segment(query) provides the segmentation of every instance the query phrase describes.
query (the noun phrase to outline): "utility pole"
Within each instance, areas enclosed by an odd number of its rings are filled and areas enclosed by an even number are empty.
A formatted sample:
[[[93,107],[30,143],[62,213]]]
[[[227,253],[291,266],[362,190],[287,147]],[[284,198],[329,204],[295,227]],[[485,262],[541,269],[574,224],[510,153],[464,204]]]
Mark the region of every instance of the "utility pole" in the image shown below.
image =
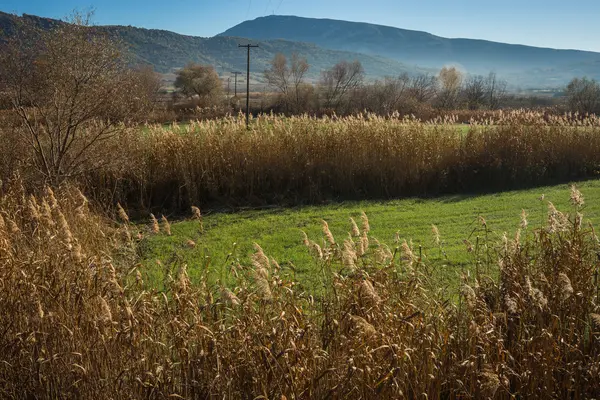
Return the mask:
[[[233,73],[235,77],[234,92],[234,97],[237,97],[237,76],[242,73],[240,72],[231,72],[232,75]]]
[[[248,45],[238,45],[239,48],[243,47],[247,48],[247,87],[246,108],[246,123],[247,129],[249,126],[249,100],[250,70],[250,49],[253,48],[257,48],[260,46],[256,45],[246,44]]]

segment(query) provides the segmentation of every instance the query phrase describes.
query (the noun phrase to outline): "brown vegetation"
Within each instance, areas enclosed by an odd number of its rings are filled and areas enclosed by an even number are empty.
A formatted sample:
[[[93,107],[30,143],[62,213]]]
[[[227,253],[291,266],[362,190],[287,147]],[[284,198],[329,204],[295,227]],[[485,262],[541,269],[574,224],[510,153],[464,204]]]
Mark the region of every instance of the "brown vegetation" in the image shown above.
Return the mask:
[[[290,105],[309,108],[312,99],[324,95],[327,118],[259,116],[247,131],[242,118],[196,121],[183,126],[132,125],[149,107],[157,86],[153,71],[128,69],[118,45],[92,32],[83,19],[52,31],[11,38],[0,57],[0,100],[9,110],[0,115],[0,314],[0,397],[7,398],[418,398],[597,398],[600,376],[599,241],[593,228],[582,223],[583,195],[572,187],[573,214],[565,215],[548,202],[548,225],[531,230],[525,211],[513,240],[465,242],[472,256],[474,276],[462,275],[463,287],[444,294],[430,280],[431,264],[409,241],[395,243],[391,248],[371,237],[368,218],[363,213],[360,226],[351,218],[348,239],[333,237],[327,221],[322,221],[323,238],[303,238],[320,268],[322,289],[310,294],[256,244],[250,265],[228,264],[231,281],[212,284],[207,270],[198,271],[198,285],[191,285],[186,266],[176,256],[165,266],[161,288],[147,286],[147,272],[138,262],[138,238],[126,209],[191,210],[200,232],[204,231],[199,204],[248,204],[316,202],[333,198],[378,198],[468,190],[487,190],[594,176],[600,168],[600,120],[596,117],[546,115],[534,112],[462,112],[462,119],[479,118],[464,132],[453,115],[426,123],[402,114],[418,110],[422,116],[437,107],[452,109],[460,102],[462,75],[450,67],[437,79],[429,76],[392,78],[364,90],[361,64],[343,62],[323,73],[320,91],[301,84],[308,65],[296,56],[289,71],[284,59],[275,59],[270,73]],[[470,108],[494,107],[498,86],[492,74],[488,79],[468,78]],[[207,99],[218,78],[215,72],[202,66],[199,77],[189,76],[187,92]],[[148,235],[171,235],[171,223],[159,213],[146,220]],[[340,119],[334,112],[368,109],[379,101],[383,117],[368,113]],[[442,243],[438,229],[432,225],[434,243]],[[577,82],[569,89],[588,88],[587,82]],[[196,247],[189,238],[179,249]],[[216,115],[220,107],[205,109]]]
[[[465,127],[455,124],[453,119],[426,124],[409,118],[383,118],[372,115],[342,118],[332,117],[321,119],[302,117],[285,118],[262,116],[254,120],[247,131],[241,117],[166,127],[150,126],[129,131],[118,138],[118,147],[111,156],[120,163],[118,168],[99,169],[85,177],[86,192],[97,198],[127,204],[130,209],[147,209],[185,211],[192,205],[246,205],[314,203],[330,199],[386,198],[514,188],[595,176],[600,167],[600,122],[594,117],[583,119],[566,116],[557,117],[530,112],[497,113],[493,122]]]
[[[3,398],[257,398],[413,398],[425,396],[429,398],[590,398],[598,396],[600,345],[598,297],[598,239],[579,213],[584,198],[573,189],[574,213],[568,217],[549,204],[548,225],[497,243],[480,243],[473,251],[476,276],[464,276],[460,294],[443,294],[429,282],[428,262],[406,241],[394,249],[369,238],[366,215],[361,228],[351,223],[352,234],[344,241],[333,237],[324,221],[325,241],[305,240],[322,267],[324,290],[315,299],[289,278],[257,245],[251,266],[231,264],[232,286],[209,286],[205,271],[196,286],[190,284],[185,265],[176,262],[165,266],[163,291],[144,285],[145,272],[135,262],[135,242],[131,240],[128,222],[119,225],[93,215],[85,198],[74,188],[55,193],[49,189],[40,197],[26,196],[18,180],[1,188],[0,258],[4,268],[0,269],[0,393]],[[486,246],[496,249],[493,257],[479,252]],[[489,260],[498,257],[499,279],[492,278],[497,266]]]
[[[305,88],[307,85],[303,82],[309,67],[306,59],[301,58],[296,54],[292,55],[289,68],[285,56],[281,54],[277,54],[271,62],[269,69],[265,70],[264,75],[268,85],[275,88],[278,92],[279,96],[279,101],[283,102],[283,107],[287,110],[291,110],[298,111],[306,108],[306,103],[302,100],[306,97]]]
[[[211,106],[215,104],[220,103],[223,91],[222,84],[216,71],[213,66],[191,63],[176,72],[176,79],[174,84],[177,89],[184,95],[194,99],[194,105],[202,107]]]
[[[7,133],[5,137],[19,141],[33,153],[26,161],[43,176],[45,181],[57,185],[68,179],[92,169],[100,168],[106,159],[101,156],[104,144],[124,129],[123,123],[134,121],[152,107],[153,97],[158,89],[158,80],[152,70],[147,68],[129,69],[119,44],[105,36],[94,32],[84,17],[76,15],[70,24],[62,24],[49,31],[38,30],[26,25],[19,34],[0,44],[0,97],[10,105],[10,116],[2,121]],[[18,150],[20,158],[24,154]]]

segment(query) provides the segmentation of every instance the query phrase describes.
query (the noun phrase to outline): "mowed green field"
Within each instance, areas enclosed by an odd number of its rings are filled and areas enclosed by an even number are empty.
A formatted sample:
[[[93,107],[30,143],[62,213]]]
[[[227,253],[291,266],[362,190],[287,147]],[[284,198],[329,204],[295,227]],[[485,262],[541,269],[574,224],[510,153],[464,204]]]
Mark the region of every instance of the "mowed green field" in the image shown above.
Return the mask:
[[[254,242],[259,243],[267,255],[278,261],[284,273],[294,274],[295,279],[309,288],[318,287],[322,264],[311,257],[302,242],[302,231],[306,232],[311,239],[323,245],[322,220],[327,221],[336,241],[341,244],[350,230],[349,217],[353,217],[360,227],[360,216],[363,211],[368,215],[371,230],[369,236],[371,245],[377,240],[388,245],[393,252],[397,246],[396,237],[413,243],[415,253],[421,253],[432,266],[431,273],[441,286],[454,287],[461,275],[474,264],[475,253],[467,253],[465,239],[474,245],[479,241],[481,250],[486,240],[491,249],[500,242],[503,234],[513,238],[520,225],[522,209],[528,214],[528,227],[521,235],[526,236],[546,222],[549,201],[566,214],[576,211],[570,203],[570,184],[485,195],[459,195],[428,199],[410,199],[379,202],[374,201],[350,202],[329,205],[228,213],[209,213],[203,216],[203,233],[197,220],[171,222],[172,235],[150,234],[147,227],[140,225],[145,237],[140,244],[147,278],[160,287],[167,267],[175,269],[185,262],[192,281],[203,273],[208,273],[210,282],[220,281],[227,284],[232,264],[249,265]],[[584,216],[594,224],[600,221],[600,179],[576,184],[585,197]],[[442,246],[437,246],[433,240],[432,225],[436,225],[440,231]],[[482,226],[480,216],[486,220],[487,229]],[[190,246],[189,239],[196,243],[195,247]]]

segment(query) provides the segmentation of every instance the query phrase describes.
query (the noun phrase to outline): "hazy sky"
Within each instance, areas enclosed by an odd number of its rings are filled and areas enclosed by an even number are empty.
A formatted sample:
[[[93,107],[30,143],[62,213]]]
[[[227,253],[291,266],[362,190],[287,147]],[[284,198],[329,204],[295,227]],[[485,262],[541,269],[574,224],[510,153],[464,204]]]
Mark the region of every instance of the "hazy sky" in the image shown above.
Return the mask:
[[[245,20],[272,14],[338,19],[367,22],[429,32],[444,37],[463,37],[558,48],[569,48],[600,51],[600,0],[414,0],[410,1],[396,0],[169,0],[0,0],[0,11],[32,14],[56,18],[65,18],[73,9],[86,10],[91,8],[95,10],[94,22],[101,25],[112,24],[164,29],[195,36],[213,36]]]

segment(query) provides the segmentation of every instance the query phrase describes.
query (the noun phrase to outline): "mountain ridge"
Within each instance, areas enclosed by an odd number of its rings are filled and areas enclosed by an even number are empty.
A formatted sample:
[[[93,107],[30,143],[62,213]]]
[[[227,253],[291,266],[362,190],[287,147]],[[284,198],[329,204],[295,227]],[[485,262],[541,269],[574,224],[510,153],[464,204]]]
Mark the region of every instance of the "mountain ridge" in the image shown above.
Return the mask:
[[[189,62],[197,62],[214,65],[219,73],[223,70],[245,70],[246,53],[236,45],[248,42],[248,38],[215,36],[207,38],[180,34],[166,30],[142,28],[119,25],[93,25],[95,29],[122,40],[128,47],[137,63],[152,64],[158,72],[167,73],[184,66]],[[361,61],[368,75],[374,77],[399,74],[405,72],[411,73],[431,71],[374,55],[367,55],[354,52],[323,49],[313,44],[275,39],[259,41],[259,49],[253,49],[251,67],[252,72],[259,73],[268,67],[268,63],[278,53],[283,53],[289,56],[293,53],[297,53],[306,58],[311,66],[309,77],[317,80],[321,70],[327,68],[344,59]],[[20,17],[0,11],[0,29],[10,34],[15,28],[17,19],[26,19],[37,25],[46,27],[65,22],[26,14]]]
[[[352,50],[371,55],[378,55],[406,63],[431,68],[440,68],[445,65],[459,65],[469,73],[482,74],[492,71],[517,80],[536,74],[536,70],[552,70],[544,79],[561,79],[563,83],[573,77],[572,73],[575,65],[583,69],[583,73],[598,77],[596,65],[600,60],[600,53],[582,50],[545,48],[519,44],[510,44],[480,39],[446,38],[423,32],[361,22],[344,21],[327,18],[318,19],[293,16],[281,16],[273,15],[242,22],[217,36],[240,36],[255,39],[266,40],[274,38],[313,43],[321,47],[337,50]]]
[[[535,47],[521,44],[509,44],[478,39],[445,38],[426,32],[360,22],[343,21],[327,18],[320,19],[289,16],[267,16],[243,22],[216,36],[207,38],[181,34],[166,30],[117,25],[94,26],[94,28],[120,39],[128,46],[136,63],[151,64],[161,73],[172,72],[190,62],[212,64],[223,75],[226,71],[245,70],[246,54],[236,45],[251,40],[261,46],[253,50],[251,68],[255,80],[261,78],[261,73],[278,52],[290,56],[293,52],[307,58],[311,66],[308,77],[313,81],[318,79],[321,71],[342,60],[360,60],[364,67],[369,80],[405,73],[413,74],[422,72],[435,74],[442,66],[454,65],[470,74],[486,74],[493,71],[514,86],[553,88],[563,86],[574,77],[583,75],[600,80],[600,53],[581,50],[567,50]],[[0,12],[0,29],[6,36],[14,30],[19,19],[25,19],[47,29],[63,21],[26,14],[19,16]]]
[[[544,46],[539,46],[523,43],[510,43],[493,40],[476,38],[471,38],[458,36],[456,37],[449,37],[438,35],[425,31],[414,29],[401,28],[390,25],[379,24],[361,21],[346,20],[342,20],[331,18],[306,17],[291,15],[282,15],[273,14],[257,17],[252,20],[242,21],[239,25],[243,23],[265,19],[274,18],[288,18],[332,22],[341,22],[350,24],[367,25],[388,29],[397,30],[408,32],[423,34],[436,38],[454,40],[467,40],[499,44],[504,44],[514,46],[519,46],[549,50],[570,51],[582,52],[600,54],[600,52],[589,50],[573,48],[559,48]],[[235,27],[232,27],[225,31],[214,36],[220,36]]]

